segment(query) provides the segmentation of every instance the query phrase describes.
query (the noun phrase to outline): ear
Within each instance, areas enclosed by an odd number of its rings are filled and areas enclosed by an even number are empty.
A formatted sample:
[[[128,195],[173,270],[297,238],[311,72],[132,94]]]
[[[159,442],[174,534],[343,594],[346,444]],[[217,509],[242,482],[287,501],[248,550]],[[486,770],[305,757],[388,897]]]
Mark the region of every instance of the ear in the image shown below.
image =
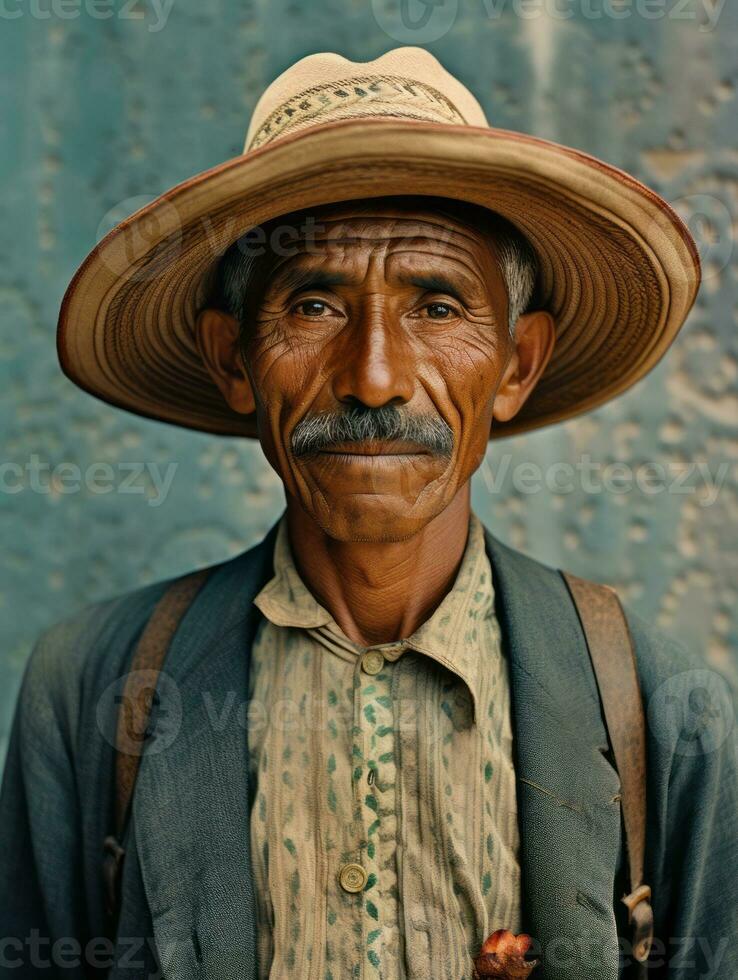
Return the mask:
[[[207,369],[228,404],[233,410],[242,414],[250,414],[255,411],[255,401],[251,384],[242,359],[239,340],[240,326],[236,318],[220,310],[209,308],[201,311],[197,318],[195,329],[198,350]]]
[[[538,311],[519,317],[512,340],[514,347],[511,357],[500,381],[494,403],[493,418],[499,421],[507,421],[517,414],[533,390],[549,361],[554,348],[555,338],[555,325],[550,312]]]

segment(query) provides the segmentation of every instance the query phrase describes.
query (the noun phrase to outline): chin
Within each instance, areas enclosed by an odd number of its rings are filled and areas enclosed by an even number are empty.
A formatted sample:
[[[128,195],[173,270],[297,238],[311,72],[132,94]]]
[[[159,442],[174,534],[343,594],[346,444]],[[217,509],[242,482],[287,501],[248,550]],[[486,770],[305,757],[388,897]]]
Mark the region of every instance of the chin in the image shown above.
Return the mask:
[[[390,495],[368,494],[357,494],[324,501],[321,512],[313,515],[326,534],[338,541],[376,543],[389,543],[407,540],[424,529],[444,507],[429,507],[430,500],[423,506],[413,505],[403,498]]]

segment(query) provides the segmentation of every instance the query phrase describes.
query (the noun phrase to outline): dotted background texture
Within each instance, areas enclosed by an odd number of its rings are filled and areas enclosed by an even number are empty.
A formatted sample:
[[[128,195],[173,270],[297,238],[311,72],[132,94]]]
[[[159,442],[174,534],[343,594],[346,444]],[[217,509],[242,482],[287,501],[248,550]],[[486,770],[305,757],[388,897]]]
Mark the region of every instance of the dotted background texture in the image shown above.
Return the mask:
[[[232,555],[258,541],[283,509],[281,487],[256,444],[189,433],[115,410],[83,394],[62,376],[55,354],[55,324],[63,291],[79,263],[111,225],[170,186],[240,152],[250,113],[263,88],[298,57],[328,49],[359,61],[372,59],[401,42],[425,45],[476,93],[493,125],[541,135],[593,153],[636,174],[674,203],[697,237],[707,273],[697,306],[666,359],[627,395],[582,419],[492,446],[474,485],[474,508],[500,538],[544,561],[614,585],[633,608],[693,649],[706,651],[713,666],[735,681],[738,483],[738,280],[733,248],[738,198],[738,4],[719,0],[306,0],[5,0],[0,11],[1,145],[0,162],[0,484],[0,758],[25,660],[40,630],[89,603]],[[666,490],[655,495],[638,488],[559,487],[551,464],[588,458],[601,469],[621,460],[633,468],[655,461],[667,468]],[[99,493],[100,475],[113,469],[116,490]],[[175,463],[171,485],[163,492],[150,473],[164,474]]]

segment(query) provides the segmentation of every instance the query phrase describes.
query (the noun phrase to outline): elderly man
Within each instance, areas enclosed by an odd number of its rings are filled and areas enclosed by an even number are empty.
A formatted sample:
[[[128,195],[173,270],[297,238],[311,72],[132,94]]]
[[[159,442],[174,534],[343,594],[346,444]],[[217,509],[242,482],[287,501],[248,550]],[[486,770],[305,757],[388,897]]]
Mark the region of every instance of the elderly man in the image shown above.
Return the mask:
[[[542,977],[605,980],[621,976],[730,978],[738,965],[732,936],[736,905],[734,744],[714,735],[725,693],[716,677],[629,613],[627,626],[610,595],[509,550],[471,513],[469,485],[491,438],[574,415],[627,388],[663,354],[693,303],[699,278],[696,254],[681,221],[652,192],[599,161],[526,137],[488,129],[473,97],[425,52],[405,48],[360,66],[330,55],[304,59],[273,84],[256,109],[244,155],[177,188],[114,231],[92,254],[71,285],[59,321],[62,364],[76,382],[117,405],[191,427],[257,437],[285,487],[286,514],[262,543],[232,561],[92,607],[44,635],[28,664],[1,797],[5,848],[0,910],[6,969],[24,975],[145,977],[337,980],[380,978]],[[670,703],[691,704],[698,684],[705,722],[674,721]]]

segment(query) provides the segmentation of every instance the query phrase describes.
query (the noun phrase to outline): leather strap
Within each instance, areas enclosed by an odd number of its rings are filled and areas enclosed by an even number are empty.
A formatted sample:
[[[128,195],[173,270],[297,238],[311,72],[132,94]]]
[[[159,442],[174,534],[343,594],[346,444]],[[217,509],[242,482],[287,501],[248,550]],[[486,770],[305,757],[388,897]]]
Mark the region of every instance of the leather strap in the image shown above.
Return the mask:
[[[626,618],[617,595],[611,588],[581,579],[566,572],[562,573],[578,613],[594,669],[612,750],[621,785],[621,806],[627,847],[630,893],[621,899],[627,908],[633,932],[633,955],[638,963],[644,963],[648,958],[653,940],[653,916],[650,887],[644,883],[647,802],[646,763],[646,722],[633,644]]]
[[[201,570],[174,581],[161,597],[146,625],[137,645],[125,685],[118,718],[116,742],[116,776],[115,821],[117,835],[121,840],[127,822],[134,788],[142,753],[145,746],[151,711],[156,701],[156,684],[170,644],[185,613],[207,577],[208,570]]]
[[[157,703],[157,681],[172,640],[184,615],[208,576],[210,569],[204,569],[173,581],[158,601],[142,633],[135,650],[119,704],[116,735],[115,774],[115,834],[107,836],[103,843],[103,872],[106,911],[110,927],[114,930],[118,915],[122,869],[125,852],[123,844],[130,815],[131,803],[141,757],[146,744],[152,708]]]

